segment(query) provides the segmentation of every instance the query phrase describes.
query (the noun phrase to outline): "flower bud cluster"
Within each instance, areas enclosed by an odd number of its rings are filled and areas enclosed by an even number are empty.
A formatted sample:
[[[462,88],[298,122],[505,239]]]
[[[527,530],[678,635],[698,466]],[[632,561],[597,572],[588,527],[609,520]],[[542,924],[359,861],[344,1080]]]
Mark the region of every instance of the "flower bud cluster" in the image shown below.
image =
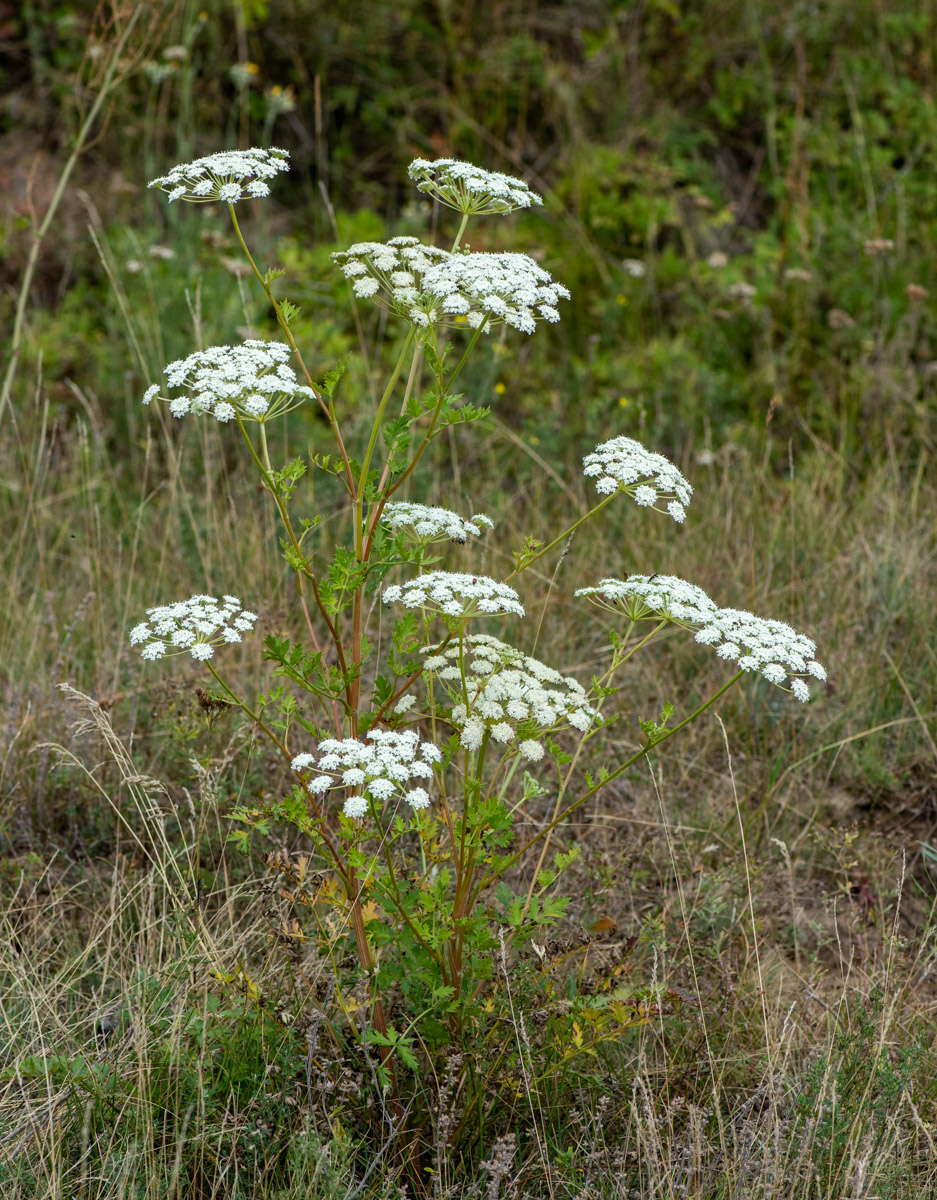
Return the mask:
[[[410,165],[407,172],[419,189],[451,208],[468,215],[507,214],[514,210],[543,204],[542,198],[531,190],[525,181],[499,172],[491,172],[462,161],[446,158],[431,161],[417,158]]]
[[[129,634],[130,644],[141,646],[141,656],[147,660],[154,660],[188,651],[192,658],[201,661],[211,659],[217,646],[242,641],[241,635],[252,630],[257,617],[255,613],[243,609],[237,596],[225,595],[220,602],[212,596],[196,594],[188,600],[147,609],[147,620],[134,627]]]
[[[148,404],[155,398],[168,400],[170,411],[174,416],[211,413],[222,424],[237,418],[261,423],[296,407],[307,399],[315,399],[315,391],[297,382],[296,375],[289,363],[291,351],[285,343],[250,340],[234,346],[215,346],[170,363],[164,370],[170,387],[183,388],[190,394],[163,398],[156,383],[144,392],[143,403]]]
[[[196,159],[192,162],[176,165],[166,174],[151,181],[148,186],[158,188],[168,193],[170,203],[180,199],[193,202],[223,201],[232,205],[244,197],[261,198],[271,194],[267,180],[289,169],[289,155],[287,151],[275,148],[265,149],[252,148],[245,150],[223,151]]]
[[[325,739],[319,742],[317,754],[299,753],[291,761],[292,770],[316,772],[305,779],[305,786],[312,794],[323,794],[335,788],[349,789],[351,793],[345,800],[343,810],[346,816],[359,819],[366,815],[371,800],[383,803],[400,794],[415,810],[429,807],[430,797],[423,787],[406,788],[411,779],[432,779],[434,766],[442,760],[441,752],[432,742],[422,742],[416,732],[373,729],[365,733],[365,739]]]
[[[466,656],[464,682],[458,643],[423,647],[426,677],[439,681],[456,703],[451,710],[452,724],[461,729],[460,742],[468,750],[478,749],[487,733],[493,741],[504,744],[517,743],[522,757],[535,761],[543,757],[544,749],[537,737],[567,725],[586,732],[597,718],[587,699],[587,693],[579,682],[490,635],[475,634],[464,637],[462,653]]]
[[[640,443],[628,437],[619,436],[597,446],[595,450],[584,458],[584,476],[596,478],[596,490],[604,495],[622,492],[631,496],[638,505],[659,509],[657,505],[666,503],[666,510],[676,522],[683,523],[693,489],[678,468],[664,456],[648,450]]]
[[[525,612],[517,594],[510,586],[485,576],[441,571],[434,571],[419,576],[400,585],[391,585],[384,588],[382,600],[386,603],[401,603],[409,609],[421,608],[436,612],[445,618],[455,619],[455,624],[476,613],[494,614],[509,613],[524,616]]]
[[[444,508],[403,501],[387,503],[381,518],[394,532],[402,530],[416,543],[425,545],[448,540],[461,544],[465,543],[469,535],[479,536],[484,528],[493,528],[493,522],[485,514],[478,514],[470,518],[464,518],[452,511]]]

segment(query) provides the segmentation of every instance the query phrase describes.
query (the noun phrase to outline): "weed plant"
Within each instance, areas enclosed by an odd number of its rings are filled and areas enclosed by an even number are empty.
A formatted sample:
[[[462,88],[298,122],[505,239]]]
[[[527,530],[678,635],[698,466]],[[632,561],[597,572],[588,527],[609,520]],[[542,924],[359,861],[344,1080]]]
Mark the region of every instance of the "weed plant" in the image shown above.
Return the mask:
[[[558,326],[477,346],[458,387],[492,412],[472,430],[452,428],[423,455],[420,499],[469,514],[479,478],[494,526],[471,553],[488,576],[504,578],[527,535],[578,520],[595,501],[579,465],[583,450],[622,431],[665,450],[696,490],[685,527],[644,520],[618,502],[576,533],[557,570],[528,569],[522,598],[538,624],[534,654],[585,681],[607,667],[607,630],[584,619],[574,586],[632,570],[687,575],[713,595],[809,627],[835,667],[834,685],[804,709],[751,678],[693,726],[637,774],[612,781],[552,836],[568,855],[562,927],[511,962],[516,1018],[501,1025],[511,1066],[478,1142],[465,1145],[464,1063],[418,1051],[407,1119],[423,1121],[423,1180],[440,1195],[905,1196],[933,1191],[933,812],[934,546],[931,185],[932,33],[926,13],[848,5],[787,14],[769,5],[705,5],[697,12],[486,6],[425,20],[409,5],[297,6],[173,13],[133,33],[136,58],[115,77],[121,117],[95,128],[38,253],[3,430],[4,610],[0,641],[6,696],[0,813],[2,860],[0,1180],[12,1196],[411,1195],[414,1171],[379,1097],[379,1057],[329,1043],[326,1023],[305,1023],[306,1003],[336,1013],[329,972],[291,923],[306,910],[289,875],[310,846],[275,823],[247,858],[225,848],[234,808],[266,808],[290,788],[289,771],[193,671],[144,668],[120,634],[154,601],[248,580],[259,636],[224,651],[225,678],[245,697],[271,688],[261,640],[304,637],[267,496],[240,462],[230,428],[145,415],[138,398],[166,362],[222,340],[280,337],[214,205],[180,215],[131,189],[172,162],[224,144],[288,144],[294,168],[243,231],[285,271],[313,381],[347,358],[341,395],[375,399],[402,346],[392,320],[365,298],[352,304],[331,252],[422,230],[425,208],[400,181],[412,156],[457,153],[527,177],[546,199],[543,211],[471,226],[473,251],[533,246],[574,295]],[[29,6],[20,18],[31,51],[6,67],[5,141],[33,138],[20,154],[40,223],[77,130],[71,98],[90,104],[109,57],[84,52],[121,34]],[[671,637],[628,674],[632,694],[692,712],[725,681],[711,649]],[[545,987],[560,1007],[617,992],[660,1009],[584,1054],[591,1026],[539,1027]],[[272,462],[320,451],[326,427],[300,409],[267,429]],[[2,314],[12,331],[30,215],[5,209]],[[633,718],[590,742],[593,771],[612,770],[642,744]],[[552,818],[551,797],[533,797],[514,816],[519,846]],[[507,871],[506,885],[525,896],[538,867],[536,846]],[[55,112],[62,160],[32,160]],[[342,493],[320,476],[309,507],[336,511]],[[347,415],[351,443],[366,444],[364,401]],[[353,960],[342,963],[354,1004],[367,1005]],[[336,512],[317,533],[331,543],[345,519]],[[70,679],[101,705],[54,686]],[[301,72],[286,47],[309,48]]]

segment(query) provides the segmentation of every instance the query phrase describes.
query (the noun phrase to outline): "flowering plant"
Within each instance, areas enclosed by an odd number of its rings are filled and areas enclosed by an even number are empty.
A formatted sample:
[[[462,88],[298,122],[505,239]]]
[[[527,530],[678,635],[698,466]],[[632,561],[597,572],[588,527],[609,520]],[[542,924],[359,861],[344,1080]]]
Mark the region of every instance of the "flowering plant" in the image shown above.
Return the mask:
[[[807,678],[825,679],[811,640],[785,624],[717,605],[701,588],[673,576],[633,575],[580,588],[575,595],[602,608],[611,623],[611,657],[606,671],[586,683],[524,652],[522,575],[620,496],[684,523],[694,490],[674,463],[624,435],[603,442],[584,458],[584,477],[596,481],[597,503],[546,544],[528,538],[505,578],[438,568],[432,548],[454,543],[467,558],[492,520],[400,498],[429,447],[447,427],[484,416],[453,389],[476,344],[497,324],[531,335],[559,320],[568,290],[526,254],[469,252],[460,245],[469,218],[540,204],[525,182],[452,160],[414,161],[409,172],[420,189],[461,214],[461,225],[448,249],[406,237],[356,244],[331,256],[357,296],[381,304],[399,329],[398,354],[360,446],[353,446],[333,385],[314,382],[291,329],[296,310],[273,293],[277,272],[261,272],[241,233],[234,204],[268,194],[267,180],[289,168],[286,152],[257,150],[209,155],[152,181],[174,200],[225,201],[244,254],[280,325],[283,341],[251,341],[199,351],[166,367],[171,415],[186,421],[208,416],[238,429],[282,525],[284,557],[295,578],[307,641],[267,636],[264,653],[283,683],[254,705],[238,693],[214,652],[250,632],[256,619],[235,597],[200,597],[151,609],[129,636],[146,660],[186,652],[206,665],[226,701],[240,706],[294,774],[289,796],[238,810],[240,843],[284,820],[305,836],[320,867],[315,888],[294,890],[315,917],[317,945],[331,964],[343,960],[338,945],[349,939],[369,992],[362,1025],[343,1001],[352,1037],[379,1048],[381,1081],[398,1105],[405,1072],[419,1070],[418,1053],[465,1042],[486,1001],[490,1013],[510,947],[536,946],[567,906],[555,885],[574,854],[546,855],[553,834],[594,794],[699,715],[748,671],[807,700]],[[593,741],[606,728],[605,708],[631,658],[672,627],[687,632],[738,668],[713,697],[673,725],[670,705],[659,722],[644,721],[641,747],[616,768],[593,775],[586,769]],[[348,493],[350,546],[316,544],[318,522],[294,517],[296,489],[309,469],[334,473]],[[269,420],[309,403],[327,419],[335,451],[274,468],[265,435]],[[597,1042],[633,1019],[612,996],[558,1014],[556,1024],[588,1012]],[[554,811],[525,842],[514,834],[517,810],[550,791]],[[539,857],[532,881],[516,894],[508,884],[511,869],[533,850]],[[278,855],[276,868],[296,883],[290,861]],[[428,367],[432,387],[420,391],[421,366]],[[142,397],[147,404],[161,394],[154,383]]]

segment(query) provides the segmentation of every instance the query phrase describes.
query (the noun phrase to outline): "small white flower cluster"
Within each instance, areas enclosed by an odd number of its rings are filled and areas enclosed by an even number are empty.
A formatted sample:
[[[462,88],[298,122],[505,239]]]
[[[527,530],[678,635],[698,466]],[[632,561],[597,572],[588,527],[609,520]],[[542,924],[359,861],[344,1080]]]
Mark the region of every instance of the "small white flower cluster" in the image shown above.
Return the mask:
[[[760,617],[746,611],[721,607],[695,636],[697,642],[715,647],[720,658],[736,661],[741,670],[758,672],[772,683],[785,687],[790,676],[790,690],[797,699],[806,702],[811,695],[803,676],[809,676],[824,682],[827,677],[826,669],[814,658],[816,644],[812,639],[796,631],[785,622]]]
[[[676,522],[683,523],[693,489],[678,468],[664,456],[648,450],[640,443],[628,437],[620,436],[600,444],[583,459],[585,477],[596,477],[596,489],[600,494],[607,495],[620,491],[631,496],[639,506],[657,508],[658,503],[667,502],[667,511]]]
[[[484,324],[485,330],[502,321],[524,332],[533,333],[538,317],[556,323],[560,318],[556,305],[560,298],[570,299],[570,292],[527,255],[516,253],[453,253],[420,243],[415,237],[401,236],[384,243],[372,242],[358,243],[331,256],[351,283],[355,296],[372,299],[420,327],[466,324],[476,330]]]
[[[432,779],[434,765],[441,761],[441,752],[432,742],[422,742],[415,732],[372,729],[365,734],[366,741],[355,739],[324,739],[318,745],[318,756],[302,752],[292,759],[291,766],[296,771],[316,771],[306,779],[305,785],[313,794],[322,794],[334,788],[360,789],[346,798],[343,810],[346,816],[359,819],[367,815],[369,798],[384,803],[400,792],[414,810],[429,807],[430,798],[424,787],[405,788],[410,779]]]
[[[148,185],[167,192],[170,202],[181,199],[198,203],[218,200],[233,204],[244,197],[261,198],[271,194],[267,180],[289,169],[289,153],[277,148],[251,149],[219,152],[174,167],[165,175],[152,180]]]
[[[465,687],[469,699],[466,707],[459,661],[459,645],[424,647],[424,672],[439,681],[456,702],[451,710],[451,721],[461,730],[460,741],[467,750],[478,750],[486,734],[500,744],[518,743],[518,750],[523,758],[536,762],[543,757],[544,749],[537,736],[567,724],[585,733],[597,717],[580,683],[490,635],[476,634],[464,638],[464,654],[472,659],[466,664]]]
[[[160,396],[159,385],[153,384],[144,392],[143,403],[148,404],[155,398],[168,400],[170,411],[177,418],[189,413],[198,414],[210,413],[221,423],[237,418],[261,422],[291,410],[307,399],[315,398],[314,390],[298,383],[289,361],[292,352],[285,343],[248,340],[237,346],[215,346],[170,363],[164,370],[170,387],[186,388],[190,394],[170,398]]]
[[[517,593],[510,586],[485,576],[441,571],[434,571],[419,576],[400,585],[391,585],[383,589],[384,603],[403,603],[408,609],[423,608],[435,611],[445,618],[454,618],[457,625],[466,617],[478,613],[513,613],[519,616],[526,615]]]
[[[242,609],[238,597],[225,595],[220,602],[210,595],[194,595],[189,600],[147,609],[147,620],[134,627],[129,634],[130,644],[141,646],[141,656],[146,660],[154,660],[187,651],[194,660],[203,661],[212,657],[217,646],[242,641],[241,635],[252,630],[257,617],[255,613]]]
[[[436,297],[424,293],[421,278],[429,268],[450,256],[448,251],[420,243],[416,237],[400,236],[385,242],[366,242],[353,244],[347,251],[334,252],[331,256],[347,278],[352,281],[352,291],[360,298],[376,298],[377,302],[407,318],[414,324],[423,327],[444,321]]]
[[[410,165],[407,172],[420,190],[427,193],[446,205],[464,214],[478,215],[491,214],[506,214],[516,209],[543,204],[542,198],[531,190],[525,181],[499,172],[491,172],[462,161],[446,158],[431,161],[417,158]]]
[[[477,328],[482,324],[485,312],[490,313],[484,329],[501,321],[527,334],[533,333],[538,317],[554,323],[561,318],[556,306],[560,298],[570,299],[570,292],[564,286],[553,281],[552,276],[527,255],[519,253],[453,253],[426,271],[423,278],[423,291],[439,299],[444,314],[463,316],[470,327]]]
[[[697,625],[712,620],[718,610],[716,605],[703,589],[678,577],[667,575],[650,576],[635,574],[623,579],[603,579],[597,586],[578,589],[574,594],[578,597],[586,597],[599,606],[625,615],[630,620],[661,619],[676,623]]]
[[[715,647],[719,658],[736,661],[741,669],[759,673],[770,682],[790,690],[800,701],[807,701],[811,694],[803,676],[826,680],[826,669],[814,659],[816,643],[783,622],[760,617],[745,611],[718,607],[702,589],[677,577],[633,575],[622,580],[604,579],[597,586],[578,589],[576,593],[609,610],[622,613],[630,620],[658,619],[696,630],[695,641]]]
[[[381,519],[394,531],[405,530],[416,544],[425,544],[448,540],[464,545],[469,535],[479,536],[484,528],[493,528],[493,522],[484,513],[468,518],[464,518],[452,511],[444,508],[403,501],[386,504]]]

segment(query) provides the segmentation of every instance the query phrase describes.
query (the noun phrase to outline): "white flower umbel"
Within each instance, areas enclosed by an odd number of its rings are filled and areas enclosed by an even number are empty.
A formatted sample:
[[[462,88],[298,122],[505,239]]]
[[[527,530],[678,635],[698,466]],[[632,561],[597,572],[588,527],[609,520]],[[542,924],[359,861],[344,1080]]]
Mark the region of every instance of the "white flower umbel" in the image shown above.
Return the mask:
[[[232,204],[245,197],[262,198],[271,194],[267,180],[289,169],[289,155],[287,151],[275,148],[266,149],[253,148],[245,150],[223,151],[175,166],[166,174],[151,181],[148,186],[158,188],[168,193],[169,201],[182,200],[199,203],[220,201]]]
[[[474,634],[463,638],[465,665],[464,690],[458,643],[423,647],[425,675],[440,683],[454,702],[451,712],[452,724],[461,729],[461,742],[467,749],[477,749],[486,733],[498,744],[516,744],[521,757],[536,761],[543,756],[544,750],[537,737],[569,725],[585,733],[596,719],[596,713],[588,703],[586,691],[579,682],[490,635]]]
[[[806,702],[811,695],[805,679],[811,677],[824,682],[827,677],[826,669],[815,659],[816,645],[812,639],[798,632],[785,622],[760,617],[746,611],[721,607],[696,635],[696,641],[714,647],[719,658],[735,661],[742,670],[757,672],[776,685],[787,688],[800,700]]]
[[[682,523],[693,491],[692,487],[676,466],[662,455],[649,451],[640,443],[628,437],[619,436],[597,446],[595,450],[584,458],[584,476],[595,478],[597,491],[604,496],[620,492],[631,496],[638,505],[668,512],[675,521]]]
[[[354,294],[360,298],[372,298],[381,306],[424,328],[434,324],[455,325],[455,315],[444,313],[436,297],[423,291],[423,275],[433,266],[448,259],[449,251],[420,243],[415,237],[403,236],[393,238],[386,243],[372,242],[355,243],[347,251],[334,252],[331,256],[351,283]],[[477,310],[479,322],[483,311]]]
[[[507,214],[514,210],[543,204],[542,198],[531,190],[525,181],[499,172],[491,172],[462,161],[446,158],[431,161],[417,158],[410,165],[407,172],[419,189],[448,206],[466,215]]]
[[[422,608],[441,614],[450,628],[455,628],[472,615],[508,613],[524,616],[525,612],[517,593],[509,586],[486,576],[434,571],[419,576],[402,584],[385,587],[383,593],[384,603],[401,603],[409,609]]]
[[[624,615],[630,620],[662,620],[686,626],[695,626],[712,620],[718,610],[716,605],[703,589],[678,577],[667,575],[650,576],[635,574],[623,579],[603,579],[597,586],[578,589],[574,594],[578,597],[585,597],[600,607]]]
[[[485,528],[493,528],[493,522],[484,513],[465,519],[448,509],[403,501],[387,503],[381,518],[394,532],[403,531],[415,544],[424,545],[449,540],[463,545],[469,536],[479,536]]]
[[[289,363],[291,351],[285,343],[250,340],[234,346],[215,346],[171,363],[164,370],[170,387],[184,389],[185,394],[173,397],[162,397],[157,383],[144,392],[143,403],[148,404],[155,398],[166,400],[173,415],[179,418],[187,414],[211,414],[222,423],[236,418],[261,423],[291,410],[306,400],[315,398],[314,390],[297,382],[295,373]]]
[[[826,679],[826,670],[814,657],[816,646],[814,641],[783,622],[760,617],[745,611],[718,607],[701,588],[676,577],[633,575],[624,580],[605,579],[598,586],[579,589],[575,592],[612,612],[621,613],[630,620],[662,620],[695,631],[695,641],[714,647],[719,658],[734,661],[742,670],[758,672],[769,681],[790,691],[801,701],[809,700],[810,693],[805,678]]]
[[[209,595],[194,595],[189,600],[147,609],[147,620],[134,627],[129,634],[130,644],[140,646],[141,656],[148,661],[188,652],[193,659],[203,661],[212,657],[216,647],[226,644],[240,642],[243,634],[251,631],[257,618],[255,613],[243,609],[237,596],[225,595],[220,601]]]
[[[346,816],[359,819],[367,813],[370,800],[381,804],[399,795],[416,810],[428,807],[431,799],[424,788],[407,786],[414,779],[432,779],[434,766],[441,761],[441,753],[432,742],[422,742],[416,732],[373,729],[366,733],[365,739],[324,739],[319,744],[317,754],[301,753],[292,758],[291,766],[295,771],[310,772],[306,779],[306,786],[313,794],[323,794],[336,788],[349,791],[342,808]]]
[[[552,276],[527,255],[516,253],[454,253],[426,271],[422,282],[424,291],[437,299],[445,315],[462,315],[470,326],[477,329],[482,323],[484,311],[490,314],[484,328],[502,322],[528,334],[534,331],[538,319],[556,322],[561,318],[556,306],[560,299],[570,299],[570,293],[564,286],[553,281]]]

